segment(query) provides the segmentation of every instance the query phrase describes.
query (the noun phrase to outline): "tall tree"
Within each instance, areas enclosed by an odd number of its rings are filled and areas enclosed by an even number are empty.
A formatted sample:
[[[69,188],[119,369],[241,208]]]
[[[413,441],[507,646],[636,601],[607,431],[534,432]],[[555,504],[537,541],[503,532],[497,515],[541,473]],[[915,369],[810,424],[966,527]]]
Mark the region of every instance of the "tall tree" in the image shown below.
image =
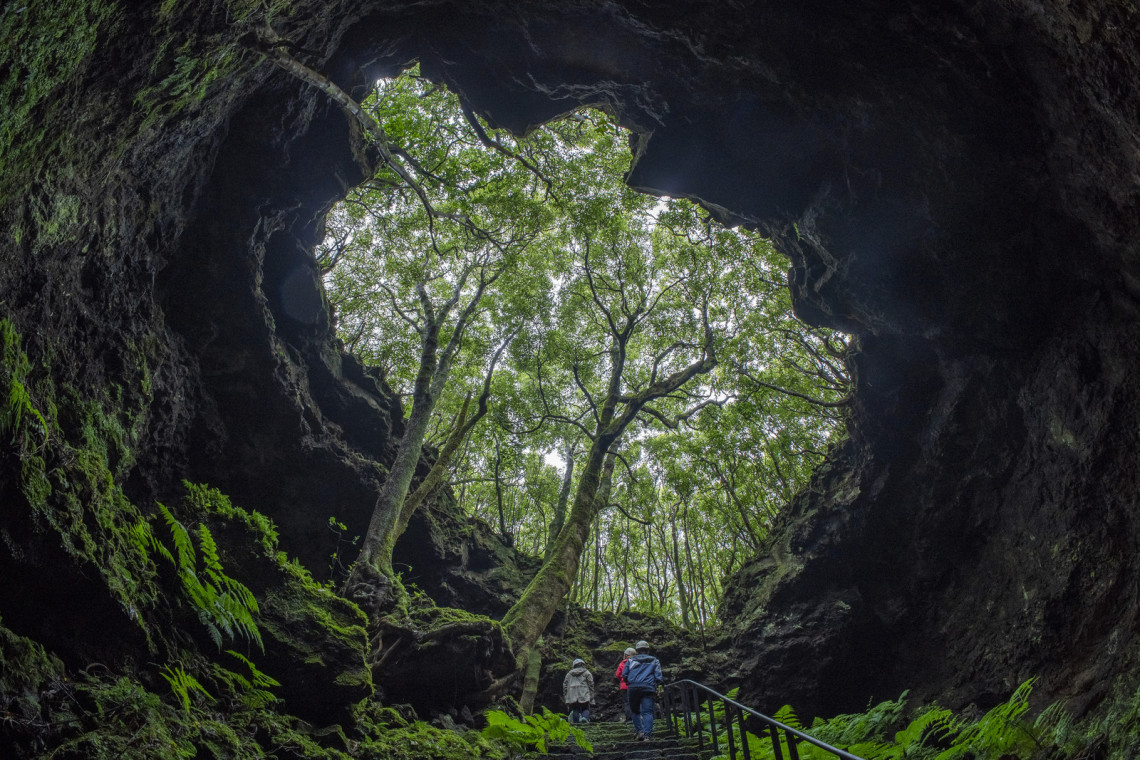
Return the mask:
[[[638,420],[650,419],[670,427],[708,403],[707,394],[690,386],[691,382],[716,368],[717,320],[725,317],[724,292],[706,253],[689,246],[676,236],[661,233],[653,215],[632,210],[621,218],[621,225],[601,228],[601,240],[583,233],[577,241],[576,263],[562,290],[559,329],[549,334],[548,353],[534,362],[537,388],[550,381],[552,371],[578,390],[578,401],[589,409],[589,426],[542,396],[543,417],[579,428],[590,442],[568,518],[539,572],[502,621],[515,646],[527,647],[537,640],[578,574],[578,565],[590,527],[604,505],[598,495],[603,483],[606,461],[616,451],[626,430]]]
[[[443,88],[407,75],[384,85],[374,106],[360,108],[324,81],[308,78],[356,117],[378,146],[383,165],[373,181],[331,215],[323,263],[341,337],[411,400],[405,440],[376,509],[356,572],[390,576],[391,547],[425,493],[445,482],[453,460],[465,500],[547,561],[503,623],[524,652],[573,582],[591,529],[595,530],[590,602],[663,605],[702,624],[713,612],[721,575],[761,542],[774,513],[804,481],[840,420],[846,392],[842,339],[802,327],[791,315],[780,260],[765,242],[743,230],[729,230],[687,202],[640,197],[620,181],[630,159],[627,136],[601,113],[582,110],[520,138],[490,128]],[[649,481],[665,483],[650,499],[631,473],[613,475],[616,498],[600,498],[608,456],[630,450],[633,437]],[[441,449],[431,473],[413,492],[411,480],[423,446],[432,439]],[[629,541],[636,520],[607,516],[607,501],[647,518],[652,541]],[[580,435],[586,448],[563,456],[562,479],[543,457]],[[636,563],[655,565],[655,576],[637,585],[628,583]],[[600,562],[619,543],[622,566]],[[474,424],[489,415],[495,422],[480,435]],[[687,472],[686,485],[666,473]]]

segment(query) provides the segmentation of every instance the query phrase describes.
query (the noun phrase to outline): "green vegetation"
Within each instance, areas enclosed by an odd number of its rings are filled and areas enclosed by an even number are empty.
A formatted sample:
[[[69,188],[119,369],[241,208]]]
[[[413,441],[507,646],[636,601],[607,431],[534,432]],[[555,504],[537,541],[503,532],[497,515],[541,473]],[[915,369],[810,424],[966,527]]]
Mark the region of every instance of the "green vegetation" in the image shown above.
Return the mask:
[[[1074,760],[1097,757],[1127,757],[1133,752],[1140,723],[1140,690],[1129,698],[1119,699],[1100,717],[1078,721],[1058,702],[1033,715],[1029,705],[1034,678],[1019,686],[1007,701],[976,717],[967,718],[935,705],[908,711],[905,692],[896,700],[888,700],[859,713],[839,715],[829,719],[816,718],[810,727],[803,725],[791,706],[783,707],[772,717],[791,728],[801,730],[824,742],[870,760]],[[752,758],[775,758],[770,734],[746,734]],[[803,742],[797,744],[798,756],[807,760],[834,757],[829,753]],[[721,705],[715,707],[720,747],[726,749],[728,737]],[[781,732],[781,753],[788,758],[787,738]],[[733,726],[733,739],[739,749],[740,730]],[[710,730],[707,715],[703,716],[704,731]],[[728,754],[721,754],[716,760],[724,760]]]
[[[406,718],[397,711],[366,700],[356,705],[346,725],[320,730],[273,708],[275,703],[252,704],[227,678],[204,682],[176,663],[160,673],[172,690],[169,699],[147,688],[135,677],[84,671],[74,682],[58,674],[27,691],[22,699],[5,703],[3,746],[17,748],[17,757],[50,757],[60,760],[141,760],[206,757],[241,759],[302,758],[309,760],[459,760],[469,758],[505,759],[505,746],[472,731],[462,734]],[[0,626],[0,663],[9,664],[10,644],[21,641]],[[20,671],[26,685],[51,672]],[[9,699],[8,680],[0,683],[0,696]]]
[[[371,676],[364,659],[367,643],[361,611],[313,581],[309,573],[278,551],[275,528],[264,516],[239,508],[216,489],[187,483],[185,497],[172,507],[157,506],[155,533],[145,520],[125,528],[131,542],[159,562],[154,603],[137,611],[149,631],[181,606],[209,632],[205,640],[261,643],[291,664],[287,672],[272,675],[263,669],[259,647],[255,658],[234,650],[197,649],[188,638],[167,631],[154,638],[155,652],[147,664],[96,665],[72,675],[41,646],[0,626],[0,702],[4,710],[3,748],[15,747],[18,757],[44,751],[54,758],[189,758],[196,757],[269,758],[299,757],[334,760],[504,758],[507,750],[475,732],[460,733],[437,728],[371,701]],[[286,682],[301,675],[309,690],[318,688],[345,700],[345,708],[360,699],[339,725],[320,730],[291,715],[280,696]],[[424,622],[444,626],[474,617],[428,610],[424,603]],[[258,578],[259,597],[237,578]]]
[[[240,635],[264,649],[264,645],[254,617],[259,613],[257,601],[247,587],[227,575],[221,565],[216,544],[208,528],[200,524],[195,532],[198,552],[191,534],[171,513],[164,505],[159,504],[158,508],[171,533],[174,549],[173,553],[160,541],[151,536],[150,545],[159,554],[176,567],[181,582],[184,598],[194,607],[218,649],[222,647],[223,635],[232,639]]]
[[[73,1],[57,3],[7,3],[0,13],[0,48],[9,59],[20,64],[3,67],[0,77],[0,102],[5,103],[5,114],[0,120],[0,152],[8,166],[20,166],[25,158],[49,152],[48,131],[37,126],[37,122],[46,122],[60,111],[54,101],[63,97],[69,84],[94,51],[100,31],[112,18],[117,6],[115,2]],[[37,111],[45,112],[40,117],[32,118]]]
[[[807,328],[794,319],[782,277],[786,264],[763,239],[742,229],[728,229],[692,202],[639,195],[621,181],[632,159],[629,135],[599,110],[581,109],[521,137],[492,128],[443,87],[419,78],[415,69],[387,82],[361,107],[317,74],[275,52],[277,63],[335,99],[372,135],[384,158],[377,175],[331,212],[319,256],[342,341],[412,403],[400,456],[376,509],[360,555],[390,577],[390,548],[425,491],[446,483],[457,490],[463,507],[497,525],[502,538],[548,560],[530,590],[504,620],[517,646],[532,642],[564,595],[595,609],[650,611],[699,627],[714,619],[722,579],[761,546],[778,508],[805,482],[842,419],[846,390],[843,338]],[[441,451],[433,469],[414,493],[410,487],[421,447],[427,442]]]
[[[143,519],[141,512],[125,497],[115,478],[130,465],[134,431],[122,422],[126,412],[109,410],[122,409],[113,399],[89,400],[70,390],[57,400],[55,387],[46,381],[30,385],[31,368],[12,323],[0,319],[0,399],[5,400],[0,416],[0,434],[8,438],[10,456],[1,461],[15,491],[10,498],[19,498],[28,507],[24,529],[35,532],[47,527],[57,535],[64,551],[81,564],[89,566],[103,581],[129,618],[150,634],[140,612],[156,603],[155,570],[137,530]],[[20,542],[8,536],[6,542],[20,553]],[[7,530],[16,530],[15,522]]]
[[[541,715],[535,714],[527,715],[520,721],[501,711],[489,710],[486,714],[488,725],[480,732],[484,737],[501,741],[513,747],[525,750],[533,749],[546,754],[548,742],[562,743],[573,737],[577,745],[586,752],[593,752],[592,746],[581,729],[571,725],[563,716],[543,708]]]

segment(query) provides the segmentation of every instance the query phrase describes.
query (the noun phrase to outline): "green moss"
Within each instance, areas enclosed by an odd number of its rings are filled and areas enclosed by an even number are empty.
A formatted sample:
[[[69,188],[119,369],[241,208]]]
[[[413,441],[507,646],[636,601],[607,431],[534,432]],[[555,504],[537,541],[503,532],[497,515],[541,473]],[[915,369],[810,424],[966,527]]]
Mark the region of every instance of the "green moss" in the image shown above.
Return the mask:
[[[308,620],[334,639],[352,648],[358,648],[366,639],[365,628],[367,620],[363,612],[356,606],[315,581],[308,570],[295,561],[290,561],[278,548],[278,533],[272,521],[263,514],[236,506],[222,492],[208,486],[184,482],[186,493],[182,506],[182,514],[201,520],[223,520],[237,525],[247,534],[250,546],[255,547],[259,556],[275,568],[275,583],[267,590],[266,605],[280,613],[284,619],[298,624]],[[312,637],[312,657],[317,661],[321,657],[320,637]]]
[[[503,746],[484,738],[474,731],[461,733],[436,728],[422,722],[417,722],[405,727],[381,732],[360,742],[354,756],[362,760],[459,760],[465,758],[505,758],[509,755]]]
[[[491,618],[461,609],[448,607],[440,607],[427,595],[413,587],[413,591],[408,597],[408,616],[416,628],[423,631],[427,631],[452,624],[475,621],[484,621],[498,625],[498,621]]]
[[[220,550],[226,557],[227,573],[232,566],[236,580],[249,584],[258,598],[257,624],[269,647],[309,673],[303,677],[349,703],[372,692],[371,672],[365,660],[368,643],[365,616],[357,606],[316,582],[307,570],[278,550],[277,530],[269,519],[259,513],[242,509],[215,488],[184,482],[186,494],[179,507],[180,519],[208,523],[217,536]]]
[[[133,448],[138,434],[123,424],[121,407],[108,399],[100,403],[81,398],[77,392],[70,391],[60,408],[55,404],[54,387],[47,380],[36,383],[34,396],[27,385],[31,367],[12,323],[0,319],[0,398],[6,402],[0,409],[0,434],[9,437],[17,465],[13,479],[37,529],[54,531],[66,552],[104,579],[107,587],[129,618],[147,630],[141,610],[153,606],[156,599],[155,568],[138,536],[137,527],[143,520],[141,512],[126,498],[116,480],[133,464]],[[69,420],[70,437],[60,424],[63,419]]]
[[[0,101],[6,104],[0,122],[0,153],[9,167],[24,165],[26,159],[48,154],[48,131],[36,127],[36,123],[50,122],[50,118],[33,118],[37,110],[53,111],[54,102],[63,96],[63,91],[78,75],[95,50],[100,34],[108,25],[118,7],[118,3],[96,0],[65,0],[61,2],[8,3],[0,13],[0,46],[9,60],[19,64],[0,67]]]
[[[46,442],[47,425],[43,415],[33,403],[26,384],[30,367],[28,359],[22,348],[20,339],[14,327],[7,319],[0,320],[0,435],[9,435],[21,452],[39,451]]]
[[[134,105],[144,113],[144,129],[153,125],[159,120],[199,106],[212,91],[217,83],[224,81],[238,70],[240,64],[250,56],[249,52],[232,43],[223,43],[217,48],[196,40],[186,40],[175,49],[171,60],[164,62],[163,57],[169,55],[169,40],[160,46],[151,71],[168,71],[160,81],[141,90],[134,99]]]
[[[262,604],[265,614],[262,625],[267,633],[290,650],[291,657],[300,663],[332,669],[331,680],[339,686],[371,690],[371,672],[364,659],[367,647],[366,618],[358,607],[316,584],[310,577],[302,578],[292,574],[283,587],[269,590]]]
[[[44,712],[41,703],[44,693],[55,689],[66,680],[63,665],[59,660],[46,652],[42,646],[26,638],[19,636],[0,625],[0,704],[4,705],[4,711],[19,720],[34,723],[44,720]]]
[[[413,720],[392,707],[384,707],[371,700],[366,700],[355,706],[353,716],[357,729],[364,737],[351,756],[365,760],[447,760],[463,758],[505,758],[509,754],[503,745],[487,740],[474,731],[460,732],[440,729],[420,721]]]
[[[62,194],[48,199],[33,199],[31,206],[36,226],[36,246],[54,246],[76,238],[82,223],[81,214],[81,200],[77,195]]]
[[[187,513],[199,519],[220,518],[224,520],[237,522],[252,534],[263,556],[269,558],[278,563],[284,564],[279,557],[278,547],[278,534],[276,528],[268,517],[256,511],[245,510],[232,504],[231,500],[223,493],[206,485],[192,483],[184,481],[183,485],[186,490],[183,507]]]

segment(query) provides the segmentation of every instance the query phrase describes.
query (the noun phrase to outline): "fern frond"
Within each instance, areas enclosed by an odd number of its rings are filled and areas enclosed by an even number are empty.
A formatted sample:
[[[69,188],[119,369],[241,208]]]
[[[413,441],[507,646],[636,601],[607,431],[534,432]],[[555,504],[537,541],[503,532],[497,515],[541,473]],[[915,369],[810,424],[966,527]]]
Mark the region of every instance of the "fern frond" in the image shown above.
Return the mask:
[[[220,650],[223,644],[223,640],[222,633],[212,620],[204,612],[200,612],[199,615],[200,622],[202,622],[215,646]]]
[[[250,678],[217,664],[213,664],[213,672],[216,678],[228,685],[234,696],[244,705],[255,710],[269,706],[279,701],[278,697],[268,689],[281,685],[279,682],[259,670],[253,662],[234,650],[225,650],[228,654],[243,663],[250,672]]]
[[[798,716],[795,712],[791,705],[783,705],[776,713],[773,717],[778,721],[788,726],[797,730],[803,730],[802,724]]]
[[[950,710],[935,707],[928,710],[917,717],[904,729],[895,734],[895,743],[904,748],[913,747],[918,748],[923,747],[945,745],[959,732],[959,723]]]
[[[280,686],[280,682],[261,671],[257,667],[253,662],[238,652],[231,650],[226,650],[227,654],[232,656],[247,666],[251,674],[252,683],[257,686],[264,687],[273,687]]]
[[[191,707],[191,695],[196,692],[213,701],[214,699],[196,678],[188,673],[179,664],[172,668],[168,664],[159,674],[170,684],[172,691],[179,700],[188,715]]]
[[[177,557],[177,565],[180,571],[184,571],[188,569],[192,572],[196,567],[196,559],[195,552],[189,532],[173,515],[168,508],[159,502],[157,505],[172,535]]]
[[[233,597],[238,604],[247,610],[252,615],[259,612],[259,606],[253,593],[243,584],[238,581],[223,574],[220,578],[219,586],[224,589],[225,593]]]
[[[201,550],[206,577],[215,585],[223,585],[223,579],[229,580],[223,570],[218,553],[217,545],[206,525],[200,524],[197,529],[199,546]]]
[[[155,536],[146,520],[141,520],[131,528],[130,533],[133,541],[149,558],[152,551],[164,558],[171,563],[176,564],[173,556],[163,543]]]
[[[995,706],[973,725],[964,727],[952,746],[938,755],[936,760],[958,760],[965,757],[980,756],[984,758],[997,758],[1006,755],[1017,755],[1022,751],[1033,752],[1037,741],[1028,731],[1022,720],[1029,707],[1028,702],[1035,679],[1029,679],[1018,687],[1008,701]]]
[[[879,742],[865,742],[848,746],[846,750],[865,760],[899,760],[906,757],[904,750],[896,744],[886,744]]]

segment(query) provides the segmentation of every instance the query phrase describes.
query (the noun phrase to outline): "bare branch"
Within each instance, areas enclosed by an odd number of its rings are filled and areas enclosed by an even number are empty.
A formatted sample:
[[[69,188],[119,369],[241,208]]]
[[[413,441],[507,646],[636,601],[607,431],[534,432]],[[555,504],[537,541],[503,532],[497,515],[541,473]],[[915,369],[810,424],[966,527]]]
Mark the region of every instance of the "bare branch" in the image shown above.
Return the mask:
[[[735,369],[742,375],[758,386],[792,397],[798,398],[818,407],[827,408],[836,408],[845,407],[851,404],[852,398],[850,394],[833,403],[814,398],[761,380],[753,375],[741,365],[736,365]]]
[[[507,148],[498,141],[490,137],[483,128],[467,100],[463,98],[461,102],[463,115],[476,134],[481,143],[507,157],[517,161],[546,185],[548,195],[554,193],[554,183],[535,165],[525,157]]]

